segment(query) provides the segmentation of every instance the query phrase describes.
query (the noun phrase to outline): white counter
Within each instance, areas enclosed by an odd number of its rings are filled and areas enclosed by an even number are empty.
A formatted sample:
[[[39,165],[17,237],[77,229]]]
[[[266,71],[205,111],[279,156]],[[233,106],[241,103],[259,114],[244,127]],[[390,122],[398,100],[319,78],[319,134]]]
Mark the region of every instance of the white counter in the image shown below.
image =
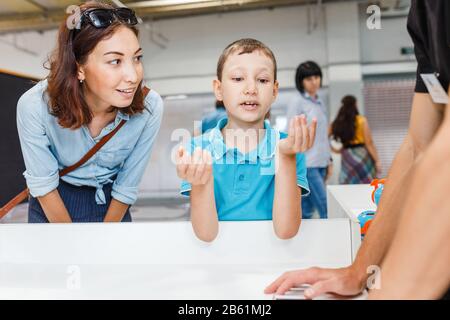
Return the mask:
[[[337,218],[349,218],[351,221],[352,245],[352,258],[354,259],[361,243],[360,225],[358,219],[358,215],[364,211],[369,210],[376,211],[376,205],[372,202],[371,197],[373,189],[369,184],[362,184],[358,185],[327,185],[327,200],[328,216],[330,219]]]
[[[221,222],[219,237],[212,243],[204,243],[195,238],[189,221],[141,223],[104,224],[0,224],[0,299],[140,299],[272,299],[272,295],[263,294],[264,287],[285,271],[313,266],[342,267],[350,264],[352,260],[351,226],[349,219],[303,220],[298,236],[289,240],[279,240],[274,234],[271,221],[246,222]]]

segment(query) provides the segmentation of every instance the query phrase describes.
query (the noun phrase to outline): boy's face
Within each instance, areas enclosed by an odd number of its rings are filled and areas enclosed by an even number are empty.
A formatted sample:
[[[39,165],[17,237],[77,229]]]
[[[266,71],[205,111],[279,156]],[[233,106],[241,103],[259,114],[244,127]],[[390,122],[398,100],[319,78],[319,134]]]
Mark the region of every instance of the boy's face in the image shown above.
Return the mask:
[[[227,111],[229,121],[239,122],[249,124],[255,124],[264,120],[265,116],[278,93],[278,82],[274,80],[274,65],[271,59],[260,51],[256,50],[251,53],[239,55],[239,49],[236,52],[229,56],[223,66],[222,77],[221,81],[215,79],[213,84],[216,98],[223,101]]]

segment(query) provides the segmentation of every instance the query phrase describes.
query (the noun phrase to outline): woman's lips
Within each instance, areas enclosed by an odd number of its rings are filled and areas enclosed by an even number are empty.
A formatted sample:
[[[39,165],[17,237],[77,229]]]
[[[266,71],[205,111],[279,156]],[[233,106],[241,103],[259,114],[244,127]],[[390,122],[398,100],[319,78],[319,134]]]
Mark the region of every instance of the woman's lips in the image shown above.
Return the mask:
[[[127,92],[122,91],[118,90],[116,90],[122,97],[128,99],[134,96],[135,91],[134,90]]]

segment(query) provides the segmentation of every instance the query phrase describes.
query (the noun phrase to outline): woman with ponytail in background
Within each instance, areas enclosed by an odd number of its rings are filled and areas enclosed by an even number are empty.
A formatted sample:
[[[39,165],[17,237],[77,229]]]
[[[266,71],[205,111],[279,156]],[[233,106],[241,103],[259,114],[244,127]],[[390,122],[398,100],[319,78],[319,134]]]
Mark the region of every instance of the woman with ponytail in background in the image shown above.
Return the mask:
[[[336,118],[332,123],[330,129],[330,136],[342,144],[342,149],[333,151],[341,153],[341,171],[339,177],[339,183],[344,184],[361,184],[370,183],[381,171],[381,165],[375,145],[374,145],[370,129],[366,118],[359,114],[357,107],[357,101],[354,96],[348,95],[343,98],[341,107]]]

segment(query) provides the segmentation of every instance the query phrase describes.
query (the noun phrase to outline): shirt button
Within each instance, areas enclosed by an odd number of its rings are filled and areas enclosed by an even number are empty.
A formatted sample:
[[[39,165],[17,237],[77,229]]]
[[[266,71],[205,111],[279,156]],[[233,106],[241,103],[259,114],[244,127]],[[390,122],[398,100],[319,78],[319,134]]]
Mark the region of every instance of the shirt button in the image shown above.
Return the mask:
[[[244,180],[244,176],[242,173],[239,177],[239,181],[243,181]]]

